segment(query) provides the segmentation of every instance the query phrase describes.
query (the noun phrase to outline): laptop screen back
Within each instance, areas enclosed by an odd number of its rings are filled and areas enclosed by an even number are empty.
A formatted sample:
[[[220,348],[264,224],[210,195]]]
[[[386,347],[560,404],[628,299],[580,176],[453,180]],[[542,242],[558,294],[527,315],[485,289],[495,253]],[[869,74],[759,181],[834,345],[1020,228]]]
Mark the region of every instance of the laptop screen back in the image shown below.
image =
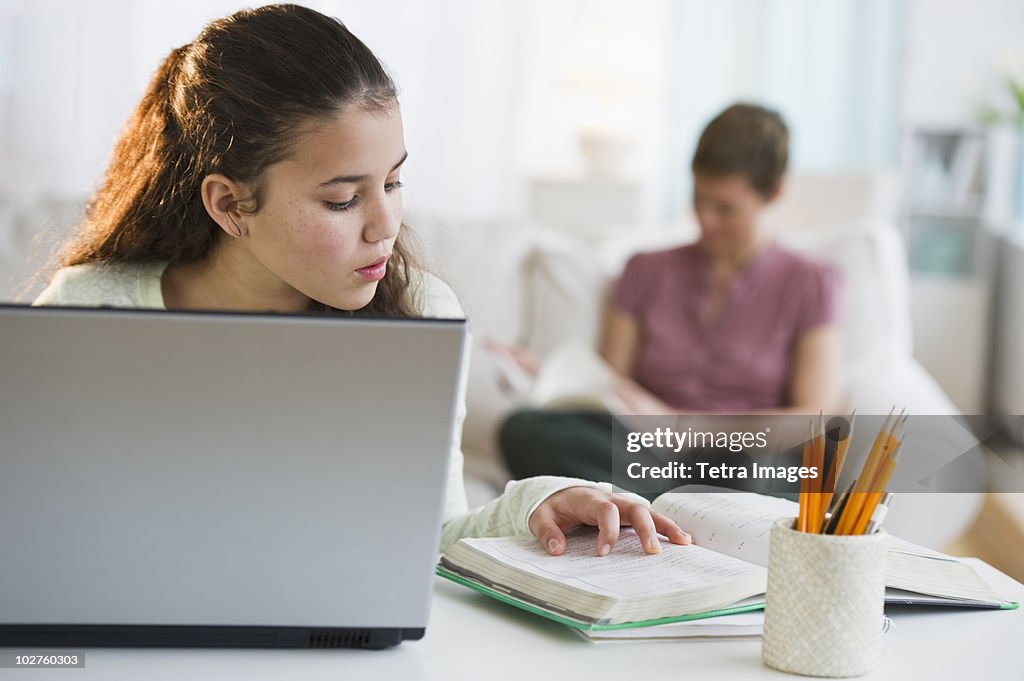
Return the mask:
[[[293,627],[422,628],[426,625],[465,334],[464,321],[372,320],[302,316],[53,309],[0,308],[0,557],[0,625],[168,625],[186,627]]]

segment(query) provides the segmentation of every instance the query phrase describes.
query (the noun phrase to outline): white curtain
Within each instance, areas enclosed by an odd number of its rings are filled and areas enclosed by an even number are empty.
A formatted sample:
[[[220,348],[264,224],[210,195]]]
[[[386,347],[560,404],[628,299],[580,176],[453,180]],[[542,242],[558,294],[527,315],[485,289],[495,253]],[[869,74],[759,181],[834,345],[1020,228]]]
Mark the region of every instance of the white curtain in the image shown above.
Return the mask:
[[[173,48],[192,40],[208,21],[255,4],[236,0],[0,0],[0,300],[31,298],[38,287],[24,285],[50,258],[55,246],[78,219],[85,200],[98,184],[114,141],[162,58]],[[342,20],[387,65],[399,84],[409,159],[404,169],[406,206],[414,215],[437,215],[478,223],[524,213],[525,191],[515,152],[520,133],[524,55],[531,50],[526,37],[530,15],[515,2],[475,2],[471,0],[308,0],[304,3]]]
[[[0,194],[7,200],[40,196],[77,197],[87,195],[99,178],[115,138],[157,66],[170,49],[190,41],[208,21],[250,5],[236,0],[189,0],[170,3],[152,0],[0,0]],[[372,49],[394,74],[400,87],[410,159],[406,167],[407,201],[425,212],[444,212],[465,217],[490,216],[509,203],[509,189],[515,187],[513,149],[519,100],[517,95],[528,17],[512,3],[479,3],[466,0],[313,1],[304,3],[339,18]]]
[[[719,111],[735,100],[755,101],[778,109],[788,121],[791,131],[791,167],[801,172],[867,171],[896,166],[899,154],[900,93],[905,10],[903,0],[717,0],[713,4],[696,0],[682,0],[671,4],[672,93],[664,158],[662,213],[671,218],[689,205],[689,161],[701,129]]]
[[[645,222],[668,222],[689,206],[688,159],[697,135],[710,116],[735,99],[755,99],[780,108],[793,128],[793,166],[800,170],[874,169],[896,160],[903,0],[648,0],[630,5],[617,0],[478,2],[471,0],[313,0],[307,4],[342,19],[387,64],[399,83],[410,159],[405,172],[407,204],[411,212],[479,222],[526,217],[530,179],[582,172],[577,136],[602,106],[638,133],[630,171],[645,189]],[[169,50],[192,39],[207,21],[246,6],[239,0],[0,0],[0,204],[81,200],[96,186],[115,138],[156,67]],[[615,54],[599,52],[606,36]],[[595,84],[607,90],[593,100]]]

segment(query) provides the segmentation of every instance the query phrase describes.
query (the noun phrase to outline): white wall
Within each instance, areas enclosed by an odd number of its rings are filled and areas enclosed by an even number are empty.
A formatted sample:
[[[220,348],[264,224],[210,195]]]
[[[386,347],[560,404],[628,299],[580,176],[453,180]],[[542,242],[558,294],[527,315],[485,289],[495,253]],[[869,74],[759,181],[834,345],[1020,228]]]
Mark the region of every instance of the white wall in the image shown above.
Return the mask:
[[[1001,249],[1001,275],[999,283],[1001,293],[995,311],[997,322],[994,353],[992,405],[996,413],[1020,416],[1024,415],[1024,293],[1024,238],[1006,238]],[[1024,431],[1014,434],[1019,438],[1024,438]]]
[[[1008,105],[1003,74],[1009,70],[1024,78],[1024,3],[1019,0],[907,0],[906,28],[901,119],[905,132],[915,127],[968,127],[978,125],[978,113],[983,104]],[[963,410],[977,414],[988,410],[991,390],[1020,391],[1010,384],[1024,385],[1024,367],[1006,352],[992,357],[993,328],[1005,323],[1007,314],[1024,318],[1024,297],[1020,288],[1004,290],[1002,307],[989,314],[990,292],[996,283],[991,280],[991,270],[983,270],[974,281],[916,279],[913,284],[914,304],[915,355]],[[989,361],[993,361],[992,376],[999,376],[1003,388],[988,385]],[[1024,258],[1016,258],[1011,267],[1024,269]],[[1017,396],[1015,409],[1022,414],[1024,402]],[[1024,333],[1017,336],[1019,346],[1024,346]],[[1014,277],[1022,276],[1015,268]]]
[[[976,121],[977,108],[985,101],[1003,97],[1004,84],[999,81],[999,71],[1007,68],[1020,69],[1020,75],[1024,75],[1024,2],[1017,0],[907,0],[906,39],[903,98],[903,119],[906,123],[962,125]]]

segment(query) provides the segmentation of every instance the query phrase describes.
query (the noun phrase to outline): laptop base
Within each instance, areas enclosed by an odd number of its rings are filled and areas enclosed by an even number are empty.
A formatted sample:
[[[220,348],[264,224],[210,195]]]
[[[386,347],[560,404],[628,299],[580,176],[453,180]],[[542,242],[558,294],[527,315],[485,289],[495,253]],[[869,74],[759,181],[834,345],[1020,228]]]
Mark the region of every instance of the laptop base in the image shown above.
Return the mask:
[[[227,647],[250,648],[347,648],[382,649],[394,646],[405,640],[417,640],[423,637],[425,628],[322,628],[300,627],[225,626],[98,625],[0,625],[0,647],[19,647],[24,646],[47,647],[69,646],[80,647]]]

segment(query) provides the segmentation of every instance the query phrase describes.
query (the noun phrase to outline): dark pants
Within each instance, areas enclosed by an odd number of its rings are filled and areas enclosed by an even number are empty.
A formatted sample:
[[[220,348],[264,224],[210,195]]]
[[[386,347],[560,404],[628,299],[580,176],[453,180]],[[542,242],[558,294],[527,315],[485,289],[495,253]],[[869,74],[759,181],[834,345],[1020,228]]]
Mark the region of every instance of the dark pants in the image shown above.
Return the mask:
[[[622,474],[624,467],[621,460],[613,466],[613,457],[622,457],[627,450],[623,438],[625,427],[615,428],[612,414],[601,411],[577,411],[519,410],[511,414],[502,424],[499,434],[500,447],[509,470],[516,479],[540,475],[558,475],[610,483],[651,499],[681,484],[678,480],[657,480],[631,481]],[[800,483],[789,483],[784,480],[757,480],[748,478],[728,480],[713,484],[736,490],[752,491],[796,500]],[[694,449],[671,458],[692,465],[698,462],[738,464],[750,464],[749,455],[716,449]],[[645,466],[663,466],[667,461],[655,450],[642,449],[628,458]],[[801,465],[801,451],[791,450],[766,460],[759,457],[758,462],[765,465]]]

